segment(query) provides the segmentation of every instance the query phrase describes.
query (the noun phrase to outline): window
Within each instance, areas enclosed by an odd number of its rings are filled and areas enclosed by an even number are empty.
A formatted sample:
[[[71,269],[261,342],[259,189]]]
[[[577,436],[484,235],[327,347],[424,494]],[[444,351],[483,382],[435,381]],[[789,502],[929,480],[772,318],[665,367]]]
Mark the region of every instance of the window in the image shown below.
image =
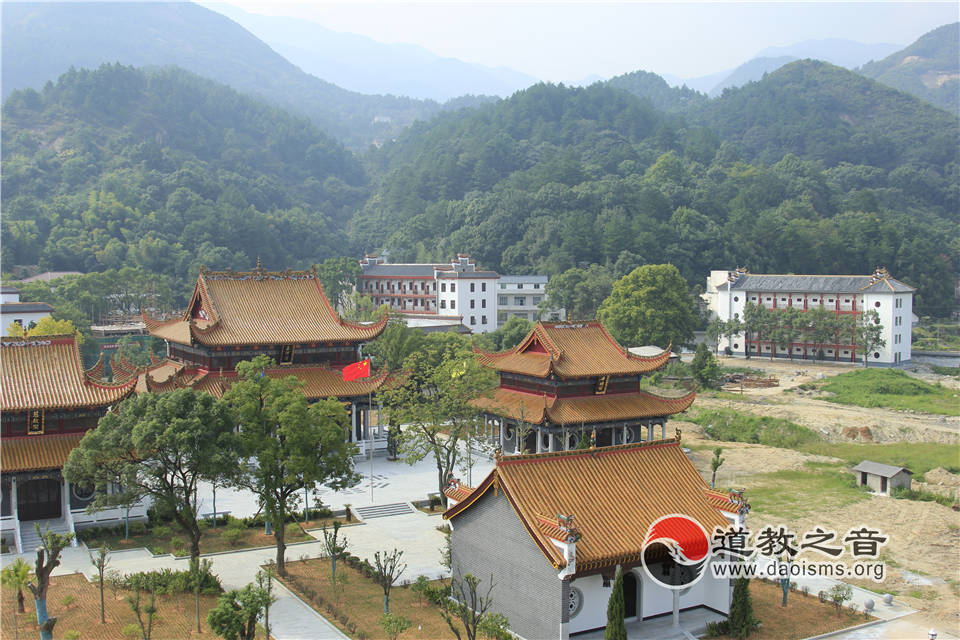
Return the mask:
[[[514,305],[521,306],[525,305],[526,304],[525,299],[526,298],[521,296],[517,296],[515,297],[514,298]]]
[[[445,309],[446,307],[446,301],[442,299],[440,301],[440,307],[441,309]]]
[[[749,299],[753,302],[755,302],[757,301],[757,297],[755,296],[753,296]],[[736,298],[735,299],[736,301]]]
[[[486,308],[486,299],[482,299],[481,302],[481,308]]]
[[[471,309],[475,308],[475,301],[476,300],[472,299],[470,301],[470,307]]]
[[[482,317],[482,324],[487,324],[487,317],[488,316],[484,315]]]
[[[486,283],[481,283],[481,290],[482,292],[486,292]]]
[[[532,299],[532,304],[537,305],[541,304],[542,297],[540,296],[534,296]]]
[[[835,301],[831,298],[827,300],[828,303],[832,303]]]
[[[450,303],[450,309],[455,309],[456,307],[456,302],[455,300],[451,300]]]
[[[456,285],[455,283],[451,283],[450,286],[450,290],[451,292],[455,292],[456,290]]]
[[[499,304],[502,305],[507,305],[508,303],[508,296],[504,295],[500,295],[499,298]]]
[[[446,283],[441,283],[441,292],[446,292]]]
[[[475,292],[475,283],[471,282],[470,285],[470,291],[471,293]]]
[[[501,311],[499,312],[498,313],[498,322],[505,322],[507,319],[507,314],[505,311]]]
[[[472,325],[476,325],[476,318],[475,316],[471,316],[470,319],[470,324]]]
[[[500,289],[505,289],[507,288],[507,284],[503,283],[500,284]]]
[[[538,289],[540,288],[540,284],[538,283],[534,283],[533,286],[534,289]]]
[[[781,297],[780,300],[781,302],[785,302],[787,301],[786,297]]]
[[[881,306],[880,300],[875,302],[875,307],[878,308]]]
[[[738,296],[734,296],[734,302],[738,302],[739,301],[739,297]]]
[[[519,289],[523,289],[523,283],[518,283],[517,288]]]

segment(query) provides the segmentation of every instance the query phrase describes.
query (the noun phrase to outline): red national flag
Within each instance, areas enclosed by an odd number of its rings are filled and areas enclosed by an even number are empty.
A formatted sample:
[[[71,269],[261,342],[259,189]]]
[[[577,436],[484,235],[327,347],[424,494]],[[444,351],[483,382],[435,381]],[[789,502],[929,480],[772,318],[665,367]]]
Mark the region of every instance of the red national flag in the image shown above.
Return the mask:
[[[343,381],[349,381],[369,377],[370,373],[370,358],[346,366],[343,370]]]

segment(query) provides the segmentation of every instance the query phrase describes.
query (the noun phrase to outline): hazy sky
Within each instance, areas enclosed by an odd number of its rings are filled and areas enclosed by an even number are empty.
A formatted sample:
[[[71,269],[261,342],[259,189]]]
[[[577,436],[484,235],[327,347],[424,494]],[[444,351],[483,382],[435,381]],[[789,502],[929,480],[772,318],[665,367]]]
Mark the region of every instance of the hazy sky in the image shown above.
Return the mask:
[[[408,2],[401,0],[373,2],[295,2],[252,0],[235,0],[228,2],[251,13],[288,16],[311,20],[329,29],[365,35],[382,42],[418,44],[440,55],[492,66],[506,66],[548,81],[573,81],[595,74],[606,77],[638,69],[693,77],[735,67],[766,47],[787,45],[811,39],[842,38],[867,43],[891,43],[905,45],[935,27],[960,19],[960,5],[954,0],[939,2],[676,2],[668,3],[646,2],[589,3],[583,2]]]

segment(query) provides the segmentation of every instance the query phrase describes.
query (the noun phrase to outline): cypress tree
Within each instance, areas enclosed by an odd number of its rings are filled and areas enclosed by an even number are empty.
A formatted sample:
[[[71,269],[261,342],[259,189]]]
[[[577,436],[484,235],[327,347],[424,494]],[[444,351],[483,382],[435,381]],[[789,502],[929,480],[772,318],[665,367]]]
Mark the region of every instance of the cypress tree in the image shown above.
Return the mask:
[[[746,638],[758,625],[753,613],[752,602],[749,590],[749,578],[737,578],[735,582],[729,620],[729,629],[731,637],[740,638]]]
[[[604,635],[604,640],[627,640],[627,635],[624,621],[625,613],[625,607],[623,587],[623,580],[622,569],[618,566],[610,598],[608,604],[607,619],[607,623]]]

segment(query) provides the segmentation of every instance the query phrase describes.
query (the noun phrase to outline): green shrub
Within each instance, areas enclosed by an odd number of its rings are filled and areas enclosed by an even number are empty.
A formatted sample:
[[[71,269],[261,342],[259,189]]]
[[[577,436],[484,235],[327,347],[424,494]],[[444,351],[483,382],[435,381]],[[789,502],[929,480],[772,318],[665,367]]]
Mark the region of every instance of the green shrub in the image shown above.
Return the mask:
[[[154,537],[163,539],[171,537],[173,533],[171,527],[164,525],[157,525],[152,528],[152,532]]]
[[[797,448],[804,444],[818,441],[819,437],[813,430],[783,419],[766,416],[756,416],[742,413],[729,409],[701,411],[691,420],[703,427],[706,435],[714,440],[747,442],[782,448]]]
[[[954,500],[949,496],[923,490],[910,489],[899,487],[891,490],[891,496],[898,499],[903,499],[919,501],[934,502],[948,507],[954,505]]]
[[[64,640],[80,640],[81,636],[80,632],[76,630],[67,630],[63,636]]]
[[[186,551],[187,545],[186,541],[180,537],[174,537],[170,539],[170,546],[173,551],[175,555],[182,555]]]
[[[147,527],[145,523],[140,521],[130,523],[130,534],[137,536],[145,535],[147,532]]]
[[[725,619],[720,621],[712,622],[708,622],[706,626],[706,637],[717,637],[727,635],[729,632],[729,622]]]
[[[157,570],[130,574],[120,579],[121,587],[128,590],[135,590],[148,591],[152,588],[158,593],[164,594],[185,593],[193,593],[193,586],[192,573],[188,570],[174,571],[168,568]],[[216,595],[223,591],[219,578],[208,570],[201,573],[201,594]]]
[[[943,375],[960,378],[960,367],[949,367],[937,365],[931,365],[931,369],[935,374]]]
[[[135,638],[141,635],[141,630],[138,624],[134,623],[125,625],[120,632],[125,636],[131,638]]]
[[[72,595],[66,595],[61,601],[61,605],[66,608],[70,607],[77,599]]]
[[[221,538],[226,541],[229,545],[233,546],[237,544],[239,540],[244,534],[244,528],[226,527],[221,534]]]

